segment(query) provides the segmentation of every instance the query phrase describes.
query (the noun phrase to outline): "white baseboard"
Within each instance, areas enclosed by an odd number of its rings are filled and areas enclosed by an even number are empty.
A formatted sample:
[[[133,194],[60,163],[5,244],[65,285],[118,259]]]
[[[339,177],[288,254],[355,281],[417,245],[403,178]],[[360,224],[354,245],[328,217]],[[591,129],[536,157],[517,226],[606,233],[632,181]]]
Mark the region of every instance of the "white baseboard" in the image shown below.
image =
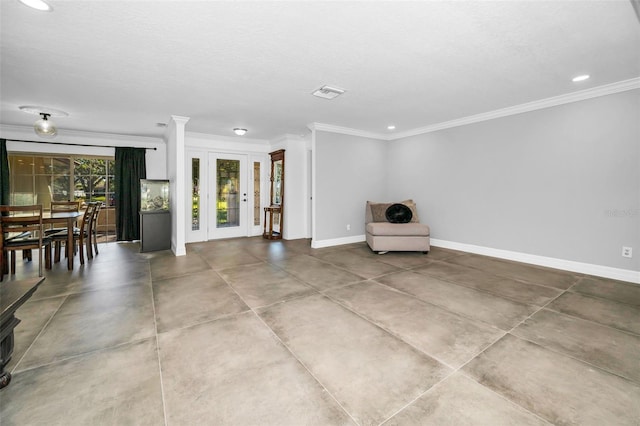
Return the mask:
[[[523,253],[491,248],[436,239],[431,238],[431,244],[432,246],[456,250],[510,260],[541,266],[569,271],[635,283],[640,285],[640,272],[592,264],[578,262]]]
[[[334,239],[322,240],[312,240],[311,247],[315,249],[341,245],[357,243],[361,242],[366,241],[365,235],[356,235],[358,236],[353,236]]]
[[[171,250],[174,254],[174,256],[182,256],[186,255],[186,248],[183,244],[182,246],[183,247],[179,250],[174,242],[172,240],[171,245]]]

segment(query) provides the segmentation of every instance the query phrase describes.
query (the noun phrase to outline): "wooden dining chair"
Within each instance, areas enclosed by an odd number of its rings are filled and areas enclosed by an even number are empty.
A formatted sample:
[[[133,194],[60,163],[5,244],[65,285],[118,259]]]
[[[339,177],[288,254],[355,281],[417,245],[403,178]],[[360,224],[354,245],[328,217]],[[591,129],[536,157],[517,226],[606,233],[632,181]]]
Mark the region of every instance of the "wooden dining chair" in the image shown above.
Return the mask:
[[[78,212],[80,207],[80,201],[52,201],[50,205],[50,209],[51,213],[59,213],[74,212]],[[67,232],[66,231],[66,221],[56,223],[52,224],[52,228],[45,230],[45,235],[48,235],[63,231]]]
[[[51,213],[58,213],[79,212],[80,201],[51,201],[50,208]],[[52,236],[58,233],[67,233],[67,221],[60,221],[62,222],[53,223],[51,228],[45,230],[45,236]],[[60,239],[53,239],[54,251],[54,262],[59,262],[62,242]]]
[[[96,255],[99,254],[98,248],[97,235],[97,227],[99,215],[102,208],[104,204],[101,202],[97,202],[92,221],[91,232],[91,238],[93,241],[93,245],[95,252]]]
[[[84,253],[86,252],[89,259],[93,258],[91,240],[90,238],[94,214],[97,206],[97,202],[89,202],[87,205],[79,227],[74,229],[73,235],[74,241],[77,245],[80,255],[80,263],[84,265]],[[58,262],[60,258],[60,250],[59,243],[67,241],[68,236],[66,228],[65,230],[51,235],[51,237],[55,243],[55,258]]]
[[[42,205],[15,206],[3,205],[0,208],[0,224],[2,237],[0,239],[0,280],[2,279],[5,269],[5,262],[10,263],[10,273],[15,275],[16,261],[16,252],[37,249],[39,256],[39,276],[43,276],[43,249],[44,251],[44,260],[46,269],[51,269],[51,238],[44,235],[42,216]]]

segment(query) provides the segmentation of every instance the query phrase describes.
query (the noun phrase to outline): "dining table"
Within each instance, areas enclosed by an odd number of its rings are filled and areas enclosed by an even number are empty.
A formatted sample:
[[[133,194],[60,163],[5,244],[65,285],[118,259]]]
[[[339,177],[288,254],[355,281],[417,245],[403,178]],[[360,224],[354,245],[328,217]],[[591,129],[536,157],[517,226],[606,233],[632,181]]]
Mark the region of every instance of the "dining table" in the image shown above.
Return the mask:
[[[74,226],[76,223],[78,218],[84,214],[81,212],[44,212],[42,218],[43,225],[46,224],[50,224],[66,222],[67,235],[66,252],[68,270],[72,270],[74,261]]]

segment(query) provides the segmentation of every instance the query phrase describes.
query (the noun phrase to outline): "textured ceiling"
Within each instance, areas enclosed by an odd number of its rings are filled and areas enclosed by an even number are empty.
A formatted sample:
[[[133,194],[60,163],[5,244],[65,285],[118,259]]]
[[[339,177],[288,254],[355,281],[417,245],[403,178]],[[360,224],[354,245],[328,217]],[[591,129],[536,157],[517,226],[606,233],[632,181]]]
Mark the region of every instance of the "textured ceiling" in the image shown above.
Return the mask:
[[[318,122],[383,134],[390,123],[400,132],[640,76],[640,25],[630,1],[504,1],[340,2],[299,1],[295,2],[143,1],[49,1],[55,11],[47,13],[29,9],[15,0],[0,0],[1,124],[30,126],[37,117],[17,110],[19,105],[42,105],[67,111],[70,115],[56,119],[62,137],[65,129],[159,137],[164,131],[155,124],[168,121],[171,114],[190,117],[187,131],[230,136],[233,127],[246,127],[250,138],[272,139],[284,134],[304,134],[308,123]],[[312,97],[311,92],[325,84],[347,89],[345,94],[331,101]],[[572,83],[571,77],[586,72],[593,77],[584,83]]]

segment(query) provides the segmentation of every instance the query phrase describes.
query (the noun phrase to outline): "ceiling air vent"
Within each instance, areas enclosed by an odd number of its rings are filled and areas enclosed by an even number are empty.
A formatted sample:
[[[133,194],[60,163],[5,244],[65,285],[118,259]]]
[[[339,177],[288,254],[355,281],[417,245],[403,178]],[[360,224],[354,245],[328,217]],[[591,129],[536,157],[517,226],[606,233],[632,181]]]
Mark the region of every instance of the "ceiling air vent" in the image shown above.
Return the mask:
[[[318,89],[312,93],[314,96],[322,98],[331,100],[345,92],[345,90],[338,88],[327,86],[325,85]]]

